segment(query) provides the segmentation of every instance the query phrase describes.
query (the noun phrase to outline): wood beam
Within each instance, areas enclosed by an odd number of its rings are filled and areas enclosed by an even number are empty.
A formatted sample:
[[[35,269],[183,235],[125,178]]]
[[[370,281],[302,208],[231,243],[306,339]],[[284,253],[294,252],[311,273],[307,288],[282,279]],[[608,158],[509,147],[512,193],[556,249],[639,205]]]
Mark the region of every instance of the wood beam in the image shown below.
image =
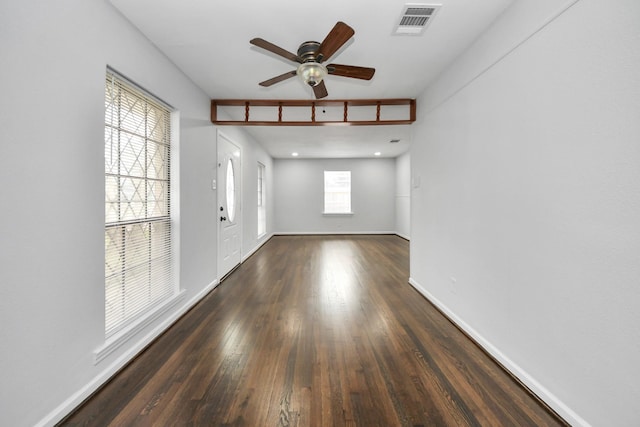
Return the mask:
[[[363,125],[404,125],[413,123],[416,119],[416,100],[404,98],[388,99],[316,100],[278,100],[260,99],[252,100],[230,99],[217,99],[211,100],[211,122],[218,125],[253,126],[340,126]],[[343,107],[343,120],[317,120],[316,107]],[[220,120],[217,109],[224,106],[237,107],[244,107],[244,120]],[[407,105],[407,117],[403,119],[381,119],[381,109],[386,106],[402,106]],[[375,117],[370,120],[354,120],[350,118],[349,108],[367,107],[369,106],[376,107]],[[282,120],[282,114],[283,108],[297,108],[309,108],[309,118],[305,120]],[[276,107],[273,120],[251,120],[250,107]]]

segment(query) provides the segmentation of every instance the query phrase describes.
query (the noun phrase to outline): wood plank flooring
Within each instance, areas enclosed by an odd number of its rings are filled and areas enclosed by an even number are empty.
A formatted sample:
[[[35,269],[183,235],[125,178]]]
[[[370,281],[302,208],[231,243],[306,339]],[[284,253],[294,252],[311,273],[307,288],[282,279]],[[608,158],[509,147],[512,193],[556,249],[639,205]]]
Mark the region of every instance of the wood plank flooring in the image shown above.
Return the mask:
[[[89,400],[59,425],[71,426],[489,426],[547,426],[564,425],[487,356],[407,283],[409,274],[409,244],[400,237],[390,236],[275,236]]]

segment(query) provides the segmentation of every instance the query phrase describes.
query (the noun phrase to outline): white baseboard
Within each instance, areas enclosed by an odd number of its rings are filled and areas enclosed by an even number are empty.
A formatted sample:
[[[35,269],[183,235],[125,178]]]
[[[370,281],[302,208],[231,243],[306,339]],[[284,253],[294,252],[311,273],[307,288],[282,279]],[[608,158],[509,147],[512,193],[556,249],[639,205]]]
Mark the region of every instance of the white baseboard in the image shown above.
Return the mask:
[[[88,383],[62,403],[37,423],[35,427],[46,427],[53,426],[60,421],[96,391],[114,375],[131,361],[137,355],[181,317],[212,290],[217,286],[219,280],[215,280],[207,286],[171,315],[147,334],[129,347],[129,349],[108,366],[107,366],[95,377]]]
[[[185,295],[185,290],[182,290],[170,299],[166,301],[139,321],[134,323],[130,327],[107,339],[105,343],[94,351],[94,365],[96,365],[106,358],[112,353],[151,324],[165,313],[169,311],[179,304],[183,299]]]
[[[400,237],[408,241],[410,241],[410,236],[399,233],[395,232],[397,233],[393,233]]]
[[[453,322],[476,342],[481,347],[496,360],[515,377],[520,381],[559,415],[572,426],[591,427],[587,422],[552,393],[496,347],[481,335],[445,305],[412,278],[408,282],[420,293],[440,310]]]
[[[241,262],[245,261],[259,249],[268,241],[273,237],[274,233],[262,237],[260,241],[258,242],[256,246],[247,253],[242,256]]]

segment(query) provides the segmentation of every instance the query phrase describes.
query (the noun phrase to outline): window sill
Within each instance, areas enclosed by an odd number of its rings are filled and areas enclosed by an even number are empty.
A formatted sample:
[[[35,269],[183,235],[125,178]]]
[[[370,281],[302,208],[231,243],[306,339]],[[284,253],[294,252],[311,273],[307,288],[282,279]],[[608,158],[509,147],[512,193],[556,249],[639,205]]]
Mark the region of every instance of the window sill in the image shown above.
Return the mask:
[[[350,216],[354,215],[354,212],[345,212],[341,213],[327,212],[322,212],[322,215],[325,216]]]
[[[168,311],[185,298],[186,290],[181,290],[172,297],[165,301],[142,317],[124,329],[106,339],[104,344],[94,351],[94,365],[96,365],[122,345],[146,327],[163,314]]]

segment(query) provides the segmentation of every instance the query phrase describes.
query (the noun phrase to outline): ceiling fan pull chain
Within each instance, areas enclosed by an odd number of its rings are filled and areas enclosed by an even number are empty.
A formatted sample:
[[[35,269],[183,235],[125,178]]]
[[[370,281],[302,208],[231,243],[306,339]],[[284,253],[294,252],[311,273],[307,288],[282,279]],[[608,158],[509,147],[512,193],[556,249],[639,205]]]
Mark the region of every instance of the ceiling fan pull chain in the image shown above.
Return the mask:
[[[348,103],[346,100],[344,103],[344,117],[343,121],[346,122],[348,121]]]
[[[250,107],[249,102],[245,102],[245,122],[248,122],[249,120],[249,113]]]
[[[315,102],[312,102],[311,115],[311,121],[314,122],[315,122]]]

